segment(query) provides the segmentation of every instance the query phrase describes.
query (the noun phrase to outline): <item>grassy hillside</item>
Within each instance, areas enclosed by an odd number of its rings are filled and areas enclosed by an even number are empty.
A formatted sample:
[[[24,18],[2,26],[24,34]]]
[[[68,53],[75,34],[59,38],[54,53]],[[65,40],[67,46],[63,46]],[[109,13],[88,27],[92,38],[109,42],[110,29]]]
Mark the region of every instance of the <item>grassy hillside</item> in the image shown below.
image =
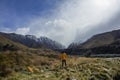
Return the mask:
[[[113,30],[115,31],[107,32],[100,34],[95,35],[89,39],[85,42],[81,44],[71,44],[68,49],[65,50],[70,54],[74,55],[89,56],[89,57],[92,56],[107,57],[112,57],[110,56],[115,57],[116,55],[116,57],[120,56],[120,30]]]
[[[6,38],[1,35],[0,36],[0,48],[9,47],[13,47],[17,49],[27,49],[27,47],[19,43],[15,42],[12,41]]]
[[[26,51],[22,50],[24,51],[21,50],[17,51],[11,51],[1,52],[0,55],[0,76],[7,77],[5,76],[9,75],[14,72],[17,72],[26,70],[26,67],[29,66],[46,66],[46,65],[48,66],[53,63],[59,59],[57,54],[51,50],[48,50],[44,49],[46,50],[41,49],[37,50],[33,49],[30,49]]]
[[[94,36],[85,43],[84,43],[82,47],[85,48],[90,48],[97,47],[110,44],[113,42],[114,42],[114,36],[108,33],[106,34],[98,35]]]
[[[81,48],[91,48],[98,47],[106,45],[108,45],[115,42],[115,41],[120,40],[120,30],[113,30],[115,31],[107,32],[100,34],[95,35],[89,39],[84,43],[82,44]]]

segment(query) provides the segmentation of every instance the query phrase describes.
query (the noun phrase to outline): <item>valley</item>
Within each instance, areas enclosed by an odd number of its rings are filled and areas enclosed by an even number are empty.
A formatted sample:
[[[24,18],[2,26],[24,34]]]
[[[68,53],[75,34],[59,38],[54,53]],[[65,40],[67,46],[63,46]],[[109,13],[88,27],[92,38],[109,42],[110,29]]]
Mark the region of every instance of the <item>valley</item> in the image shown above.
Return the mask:
[[[54,41],[47,38],[43,38],[43,37],[38,39],[33,36],[25,36],[11,33],[11,34],[4,33],[0,33],[0,79],[3,80],[119,80],[120,76],[120,68],[119,70],[120,64],[120,48],[119,50],[120,45],[119,38],[120,40],[119,34],[118,36],[114,38],[112,36],[112,41],[103,43],[106,39],[104,35],[104,39],[100,40],[102,37],[97,41],[96,37],[90,39],[84,43],[79,45],[79,44],[71,46],[66,49],[65,50],[64,46],[59,43]],[[67,53],[67,66],[65,67],[61,67],[61,52],[64,51]],[[118,34],[119,31],[120,30],[116,31],[113,31],[112,34]],[[102,36],[107,33],[103,33],[105,34],[100,34],[96,36],[98,37],[102,35]],[[97,42],[102,44],[98,45]],[[111,34],[111,32],[108,33]],[[109,38],[108,35],[107,38]]]

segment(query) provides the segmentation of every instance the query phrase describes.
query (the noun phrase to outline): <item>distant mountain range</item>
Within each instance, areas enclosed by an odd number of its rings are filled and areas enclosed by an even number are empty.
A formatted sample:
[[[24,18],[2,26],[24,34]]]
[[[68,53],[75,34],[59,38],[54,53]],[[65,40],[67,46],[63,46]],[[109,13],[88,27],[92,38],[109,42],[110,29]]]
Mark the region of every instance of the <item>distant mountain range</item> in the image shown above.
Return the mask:
[[[66,50],[66,51],[68,54],[79,55],[87,55],[87,56],[91,54],[91,53],[94,54],[120,54],[120,30],[115,30],[113,31],[112,31],[100,34],[95,35],[89,39],[85,42],[83,43],[71,43]],[[33,48],[40,49],[38,48],[48,49],[57,50],[61,52],[62,51],[66,48],[61,44],[46,37],[42,37],[38,38],[32,35],[21,35],[13,33],[4,33],[0,32],[0,47],[2,47],[1,49],[7,46],[10,50],[12,45],[12,49],[18,49],[23,47],[24,48]]]
[[[13,33],[4,33],[0,32],[0,35],[12,41],[12,42],[16,42],[31,48],[42,48],[55,49],[64,49],[65,47],[61,44],[46,37],[42,37],[38,38],[32,35],[21,35]]]
[[[67,51],[69,51],[69,53],[74,54],[79,54],[77,55],[81,54],[85,55],[88,53],[86,52],[92,51],[93,54],[120,54],[120,30],[116,30],[112,31],[100,34],[95,35],[89,39],[85,42],[81,44],[74,44],[76,43],[69,45],[71,46],[69,46]]]

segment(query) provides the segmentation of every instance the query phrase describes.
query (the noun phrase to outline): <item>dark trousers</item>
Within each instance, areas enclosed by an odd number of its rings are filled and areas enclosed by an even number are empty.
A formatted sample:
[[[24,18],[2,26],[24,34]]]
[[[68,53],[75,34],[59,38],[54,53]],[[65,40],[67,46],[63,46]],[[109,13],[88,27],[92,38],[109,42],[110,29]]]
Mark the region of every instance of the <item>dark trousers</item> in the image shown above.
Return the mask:
[[[66,60],[62,60],[62,67],[66,67]]]

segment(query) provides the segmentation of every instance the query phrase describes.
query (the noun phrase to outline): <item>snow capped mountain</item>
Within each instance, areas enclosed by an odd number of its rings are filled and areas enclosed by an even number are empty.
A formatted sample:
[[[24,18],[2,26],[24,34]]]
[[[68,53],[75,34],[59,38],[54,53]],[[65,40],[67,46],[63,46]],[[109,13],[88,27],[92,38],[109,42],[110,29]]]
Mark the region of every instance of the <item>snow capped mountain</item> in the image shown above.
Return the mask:
[[[80,44],[78,43],[71,43],[68,47],[68,49],[75,48]]]
[[[32,35],[25,35],[25,37],[36,41],[37,43],[38,39],[36,36]]]
[[[56,49],[64,49],[65,47],[61,44],[53,40],[46,37],[42,37],[38,38],[36,36],[32,35],[21,35],[13,33],[0,33],[0,34],[9,39],[13,41],[18,42],[31,48],[43,48]]]
[[[55,41],[53,41],[53,40],[46,37],[42,37],[38,38],[38,43],[42,43],[43,46],[44,44],[47,45],[48,48],[57,49],[64,49],[65,47],[59,43]]]

